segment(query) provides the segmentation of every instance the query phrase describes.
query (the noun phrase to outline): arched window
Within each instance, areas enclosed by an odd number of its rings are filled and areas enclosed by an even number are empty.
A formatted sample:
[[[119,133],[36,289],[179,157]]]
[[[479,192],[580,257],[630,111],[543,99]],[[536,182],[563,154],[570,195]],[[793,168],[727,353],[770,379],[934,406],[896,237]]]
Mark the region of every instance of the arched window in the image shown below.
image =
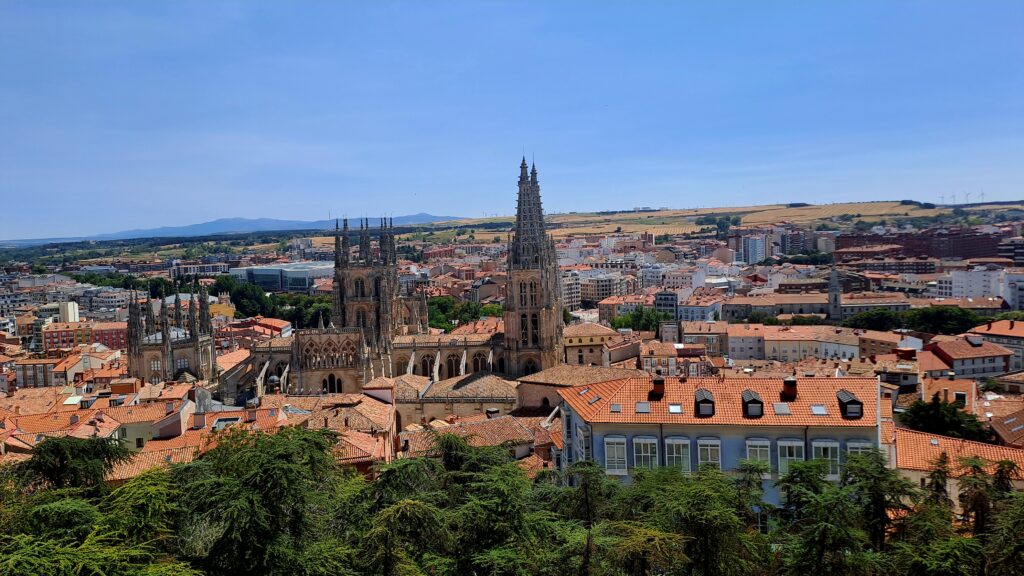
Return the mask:
[[[584,353],[582,349],[578,349],[578,364],[582,365],[583,363],[584,365]]]
[[[523,375],[529,375],[534,373],[538,371],[536,362],[532,359],[529,359],[524,362],[523,369]]]
[[[361,298],[366,296],[365,283],[363,279],[360,278],[355,280],[354,289],[355,293],[355,297]]]
[[[351,367],[355,365],[356,351],[354,343],[350,341],[346,341],[342,346],[340,354],[339,364],[343,367]]]
[[[434,358],[433,356],[425,356],[422,361],[421,366],[422,364],[423,375],[428,377],[432,377],[433,372]]]
[[[367,327],[366,318],[366,314],[364,310],[356,310],[356,326],[362,328]]]
[[[501,373],[505,373],[506,369],[505,368],[505,361],[504,357],[499,357],[498,362],[498,372]]]
[[[472,368],[473,372],[477,372],[482,371],[486,369],[486,358],[483,353],[477,352],[479,353],[474,354],[472,361]]]
[[[450,378],[457,376],[459,372],[460,364],[460,360],[457,356],[453,355],[449,355],[446,360],[446,367],[447,371],[445,377]]]
[[[311,342],[306,345],[302,354],[302,360],[301,364],[303,368],[317,368],[317,347]]]
[[[374,296],[380,297],[381,291],[382,280],[379,276],[374,279]]]
[[[397,360],[395,375],[404,375],[408,369],[408,360],[404,358]]]
[[[521,343],[525,345],[529,343],[529,327],[528,318],[526,314],[521,314],[520,319],[520,337]]]
[[[533,345],[537,345],[539,341],[539,325],[538,316],[536,313],[531,316],[531,341]]]
[[[526,306],[526,284],[523,282],[519,282],[519,302],[521,306]]]
[[[537,306],[537,283],[531,280],[529,288],[530,306]]]

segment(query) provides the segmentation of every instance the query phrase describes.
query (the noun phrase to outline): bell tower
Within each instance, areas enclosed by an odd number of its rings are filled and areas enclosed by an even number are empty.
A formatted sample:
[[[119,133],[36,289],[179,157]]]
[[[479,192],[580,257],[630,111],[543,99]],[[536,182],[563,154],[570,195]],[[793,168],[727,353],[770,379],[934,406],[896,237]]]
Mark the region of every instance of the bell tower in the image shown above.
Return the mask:
[[[515,378],[557,365],[562,357],[563,309],[561,295],[561,286],[554,241],[545,231],[537,170],[535,164],[529,172],[524,156],[520,168],[515,229],[508,248],[508,280],[504,315],[505,333],[505,346],[507,353],[506,371]]]

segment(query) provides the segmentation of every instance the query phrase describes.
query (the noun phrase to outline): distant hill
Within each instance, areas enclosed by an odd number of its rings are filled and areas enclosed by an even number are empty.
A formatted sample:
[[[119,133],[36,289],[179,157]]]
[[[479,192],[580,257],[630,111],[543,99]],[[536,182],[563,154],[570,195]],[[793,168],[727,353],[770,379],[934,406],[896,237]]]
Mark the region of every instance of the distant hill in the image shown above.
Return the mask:
[[[290,230],[313,230],[334,228],[335,220],[302,221],[298,220],[285,220],[269,218],[223,218],[207,222],[181,226],[174,226],[144,229],[135,229],[111,233],[80,237],[35,239],[0,241],[0,245],[15,246],[27,246],[50,243],[89,240],[119,240],[139,238],[184,237],[224,234]],[[461,217],[447,216],[439,216],[423,213],[393,217],[393,225],[411,225],[456,220]],[[371,218],[371,226],[379,226],[379,219]],[[350,220],[350,226],[358,224]]]

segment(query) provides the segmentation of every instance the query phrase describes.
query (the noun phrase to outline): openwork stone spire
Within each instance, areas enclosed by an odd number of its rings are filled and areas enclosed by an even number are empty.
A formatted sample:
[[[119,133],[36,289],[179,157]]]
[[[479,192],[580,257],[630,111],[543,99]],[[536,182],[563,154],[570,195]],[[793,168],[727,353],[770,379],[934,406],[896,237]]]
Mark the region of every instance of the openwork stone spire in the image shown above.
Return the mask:
[[[515,232],[510,249],[510,266],[523,269],[538,268],[544,264],[551,243],[545,232],[542,206],[540,196],[540,189],[536,167],[530,173],[524,156],[520,168],[520,172]]]

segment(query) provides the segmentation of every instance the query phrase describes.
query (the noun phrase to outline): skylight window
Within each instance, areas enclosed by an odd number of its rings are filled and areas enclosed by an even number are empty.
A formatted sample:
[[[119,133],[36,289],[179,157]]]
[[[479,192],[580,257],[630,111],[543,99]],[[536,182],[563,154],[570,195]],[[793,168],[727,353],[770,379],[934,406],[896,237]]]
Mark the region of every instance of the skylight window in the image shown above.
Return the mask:
[[[682,404],[673,403],[669,405],[668,410],[670,414],[682,414]]]
[[[579,397],[584,395],[590,391],[589,388],[583,388],[582,390],[578,392]]]
[[[598,395],[588,401],[588,405],[592,405],[599,401],[602,398]]]
[[[820,416],[827,416],[828,414],[827,410],[825,406],[820,404],[812,404],[810,408],[813,415]]]
[[[650,413],[651,409],[650,402],[637,402],[635,405],[635,412],[639,414],[645,414]]]
[[[611,404],[610,407],[610,412],[615,413],[620,413],[621,411],[621,404]]]
[[[777,402],[773,404],[774,411],[776,415],[791,415],[790,407],[787,403],[781,402]]]

